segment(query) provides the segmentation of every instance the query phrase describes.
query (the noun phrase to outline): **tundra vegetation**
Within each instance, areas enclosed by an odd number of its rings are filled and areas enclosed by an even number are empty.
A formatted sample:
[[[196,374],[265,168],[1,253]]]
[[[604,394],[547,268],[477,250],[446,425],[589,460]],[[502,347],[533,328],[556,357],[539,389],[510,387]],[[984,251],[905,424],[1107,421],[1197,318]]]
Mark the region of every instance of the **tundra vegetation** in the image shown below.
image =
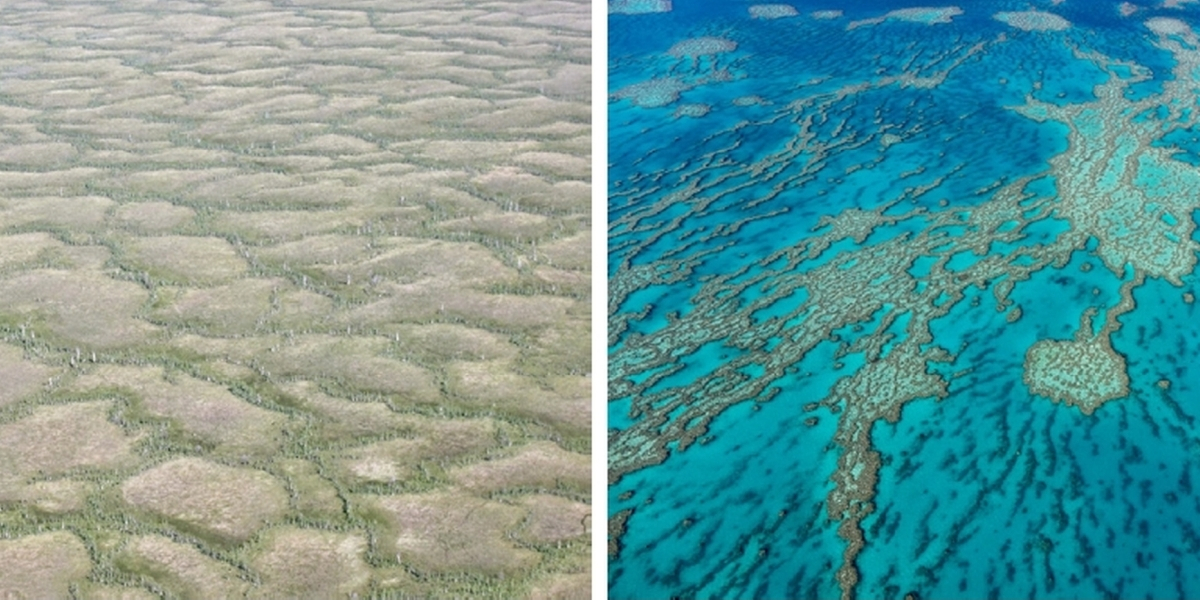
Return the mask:
[[[65,1],[7,3],[0,15],[0,589],[2,597],[173,598],[245,597],[586,598],[590,588],[589,359],[590,8],[584,0],[277,0]]]

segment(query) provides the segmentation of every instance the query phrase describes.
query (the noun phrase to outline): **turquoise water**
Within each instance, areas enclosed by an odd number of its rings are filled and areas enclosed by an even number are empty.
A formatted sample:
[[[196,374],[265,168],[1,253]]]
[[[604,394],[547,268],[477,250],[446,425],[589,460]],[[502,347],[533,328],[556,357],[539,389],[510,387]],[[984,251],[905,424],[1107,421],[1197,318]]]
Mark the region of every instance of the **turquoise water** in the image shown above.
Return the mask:
[[[1195,316],[1200,147],[1196,78],[1185,65],[1200,63],[1200,4],[1123,11],[1117,2],[1030,5],[998,1],[918,11],[896,1],[771,5],[677,0],[610,15],[609,129],[610,505],[610,596],[617,599],[694,598],[1177,598],[1200,597],[1198,513],[1200,325]]]

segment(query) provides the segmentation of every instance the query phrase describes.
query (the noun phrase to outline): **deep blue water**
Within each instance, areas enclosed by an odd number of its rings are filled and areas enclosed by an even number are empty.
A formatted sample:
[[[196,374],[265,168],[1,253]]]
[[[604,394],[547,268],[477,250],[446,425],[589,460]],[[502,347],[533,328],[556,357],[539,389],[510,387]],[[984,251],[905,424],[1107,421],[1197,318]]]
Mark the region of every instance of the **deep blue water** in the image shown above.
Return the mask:
[[[1200,58],[1188,35],[1159,36],[1151,28],[1200,26],[1200,6],[1146,7],[1122,17],[1116,2],[1038,3],[1042,21],[1067,27],[1027,31],[993,18],[999,12],[1031,10],[1028,2],[973,2],[942,24],[893,19],[847,27],[913,5],[881,0],[839,5],[791,1],[794,17],[751,19],[752,3],[675,0],[670,12],[609,16],[609,153],[611,321],[623,323],[611,349],[610,439],[664,445],[666,459],[627,470],[618,451],[609,464],[621,477],[609,490],[610,516],[631,510],[608,571],[611,598],[836,598],[844,594],[835,577],[848,546],[828,508],[844,448],[837,441],[859,412],[851,403],[888,400],[890,387],[873,382],[856,401],[834,391],[925,328],[930,336],[916,372],[940,376],[948,394],[906,397],[898,420],[863,418],[882,465],[861,526],[866,543],[852,559],[860,577],[852,595],[868,598],[1151,598],[1200,598],[1200,522],[1200,428],[1200,323],[1194,315],[1197,198],[1185,173],[1155,168],[1160,159],[1185,170],[1200,163],[1198,92],[1172,71],[1180,62]],[[1036,343],[1103,338],[1122,363],[1129,390],[1088,413],[1027,383],[1027,353]],[[678,98],[631,101],[630,86],[671,77],[679,86]],[[695,57],[669,54],[675,43],[699,37],[726,41],[723,52]],[[859,215],[873,212],[874,225],[830,238],[830,218]],[[1073,364],[1082,394],[1112,374]],[[680,452],[680,429],[691,429],[701,416],[711,419],[698,441]],[[662,425],[646,427],[647,415],[670,403]],[[813,10],[843,10],[839,18],[816,19]],[[1118,91],[1113,97],[1096,97],[1104,84]],[[702,117],[678,112],[702,104]]]

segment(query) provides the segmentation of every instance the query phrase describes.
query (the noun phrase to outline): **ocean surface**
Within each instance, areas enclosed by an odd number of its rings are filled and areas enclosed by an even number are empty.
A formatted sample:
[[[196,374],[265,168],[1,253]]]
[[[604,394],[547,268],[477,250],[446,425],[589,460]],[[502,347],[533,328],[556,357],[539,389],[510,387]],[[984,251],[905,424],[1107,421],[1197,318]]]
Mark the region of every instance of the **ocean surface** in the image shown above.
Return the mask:
[[[609,586],[612,599],[697,598],[1200,598],[1200,396],[1200,325],[1195,304],[1200,176],[1200,3],[992,2],[935,6],[889,2],[756,4],[737,1],[610,0],[609,5]]]

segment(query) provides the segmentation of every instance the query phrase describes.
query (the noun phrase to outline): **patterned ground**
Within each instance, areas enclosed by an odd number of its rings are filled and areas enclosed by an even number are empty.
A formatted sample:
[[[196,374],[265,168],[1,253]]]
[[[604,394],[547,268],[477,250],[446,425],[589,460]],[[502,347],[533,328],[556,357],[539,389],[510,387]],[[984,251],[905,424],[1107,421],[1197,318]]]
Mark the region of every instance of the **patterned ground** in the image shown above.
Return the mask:
[[[586,597],[590,588],[589,296],[590,8],[581,0],[484,2],[279,0],[183,1],[17,2],[0,11],[0,465],[0,596],[119,598],[180,597]]]

